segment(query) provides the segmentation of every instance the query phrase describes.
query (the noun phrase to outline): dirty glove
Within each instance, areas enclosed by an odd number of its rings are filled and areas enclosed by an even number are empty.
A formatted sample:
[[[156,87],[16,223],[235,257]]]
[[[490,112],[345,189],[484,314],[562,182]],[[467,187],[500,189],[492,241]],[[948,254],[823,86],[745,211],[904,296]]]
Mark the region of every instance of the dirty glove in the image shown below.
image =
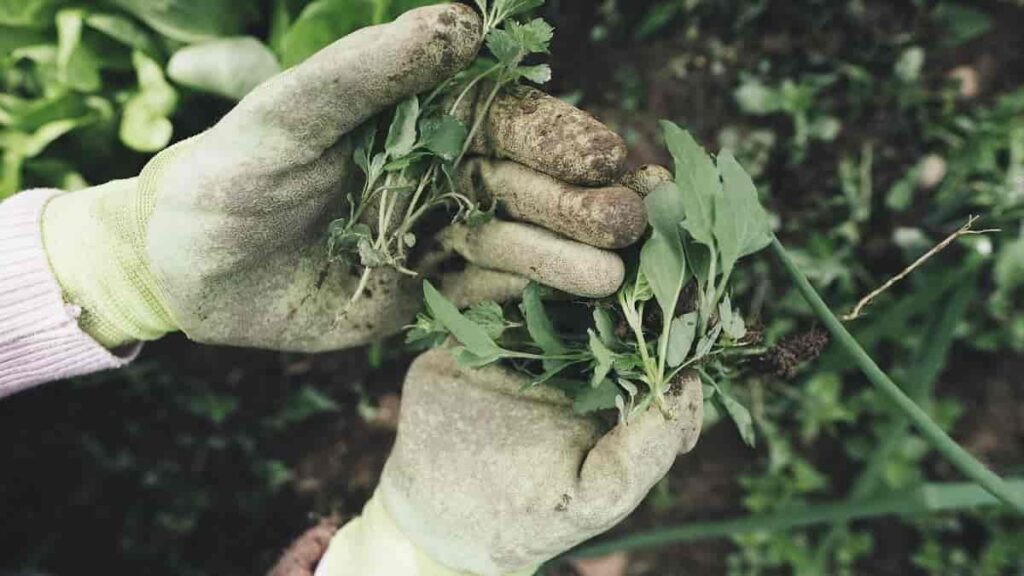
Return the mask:
[[[46,252],[67,301],[81,308],[80,326],[108,349],[180,330],[198,342],[299,351],[320,351],[362,344],[394,332],[409,321],[419,307],[418,280],[380,269],[357,305],[347,308],[358,281],[358,271],[327,258],[326,235],[329,222],[347,212],[341,204],[358,179],[349,134],[367,119],[408,96],[428,90],[470,63],[480,47],[480,18],[465,5],[451,4],[413,10],[390,24],[359,30],[257,88],[212,129],[156,155],[139,177],[59,196],[47,205],[42,223]],[[634,241],[644,230],[642,203],[615,187],[621,204],[605,202],[602,209],[581,209],[553,232],[528,224],[496,221],[478,230],[455,229],[442,244],[478,263],[439,279],[451,297],[461,302],[498,297],[524,287],[524,276],[577,294],[595,296],[614,292],[622,278],[622,261],[612,253],[583,243],[612,248]],[[482,159],[468,162],[463,185],[501,204],[525,189],[548,196],[547,202],[579,203],[586,186],[608,186],[621,170],[625,154],[623,142],[594,119],[559,101],[530,90],[502,96],[472,150]],[[508,214],[552,228],[533,204],[508,210]],[[629,232],[602,239],[600,231],[626,218]],[[501,175],[514,170],[522,173],[512,180]]]
[[[655,407],[608,431],[597,418],[575,416],[568,400],[557,390],[538,386],[520,394],[526,378],[498,367],[462,371],[448,351],[437,349],[417,358],[406,377],[397,439],[378,488],[361,517],[347,524],[334,538],[316,576],[384,576],[529,575],[545,561],[614,526],[635,509],[655,483],[665,475],[678,454],[691,450],[697,441],[702,420],[702,387],[694,372],[684,373],[667,396],[669,420]]]

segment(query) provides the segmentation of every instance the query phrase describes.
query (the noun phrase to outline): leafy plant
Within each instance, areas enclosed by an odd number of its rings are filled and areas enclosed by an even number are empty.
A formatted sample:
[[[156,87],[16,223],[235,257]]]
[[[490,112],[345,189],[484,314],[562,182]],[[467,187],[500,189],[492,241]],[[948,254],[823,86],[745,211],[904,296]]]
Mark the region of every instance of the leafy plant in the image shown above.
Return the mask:
[[[478,5],[484,16],[484,37],[491,56],[482,56],[467,69],[428,94],[410,97],[394,108],[385,132],[381,119],[369,122],[358,136],[354,157],[365,178],[361,192],[348,196],[348,215],[331,223],[328,245],[331,256],[364,268],[361,279],[352,299],[358,300],[375,269],[387,267],[415,276],[415,272],[406,267],[409,250],[417,244],[416,224],[436,207],[454,208],[454,219],[475,223],[486,221],[490,216],[454,187],[455,175],[497,96],[511,85],[524,80],[540,84],[546,83],[552,75],[546,64],[525,65],[524,60],[531,55],[547,53],[554,29],[541,19],[519,22],[511,19],[543,3],[535,0],[496,0],[491,3],[479,0]],[[486,90],[486,95],[467,123],[458,114],[474,90]]]
[[[669,121],[661,124],[668,147],[675,161],[675,181],[662,185],[646,198],[651,233],[631,263],[632,276],[614,297],[581,305],[562,306],[556,318],[548,314],[536,284],[526,288],[519,312],[523,328],[490,333],[487,324],[471,319],[472,311],[464,316],[427,282],[423,288],[429,313],[421,315],[410,336],[411,341],[433,340],[449,334],[462,345],[454,353],[464,366],[478,367],[504,360],[530,376],[533,385],[546,383],[561,388],[574,400],[577,413],[617,408],[623,420],[654,402],[665,409],[665,394],[673,380],[685,369],[697,369],[708,386],[707,394],[736,424],[747,444],[754,444],[750,413],[732,396],[726,383],[718,381],[730,373],[726,357],[748,343],[745,322],[728,297],[729,282],[738,261],[768,246],[771,236],[768,215],[760,205],[753,182],[731,154],[724,150],[714,161],[687,132]],[[497,325],[508,326],[503,317],[497,317]]]

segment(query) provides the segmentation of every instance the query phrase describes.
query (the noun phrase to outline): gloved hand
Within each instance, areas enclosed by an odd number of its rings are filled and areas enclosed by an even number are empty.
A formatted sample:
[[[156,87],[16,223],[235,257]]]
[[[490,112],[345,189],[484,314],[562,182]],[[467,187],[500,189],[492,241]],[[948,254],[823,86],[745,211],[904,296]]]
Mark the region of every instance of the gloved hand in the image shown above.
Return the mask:
[[[665,475],[678,454],[688,452],[696,444],[702,421],[702,388],[696,373],[685,372],[668,392],[668,419],[656,407],[608,431],[597,418],[576,416],[562,393],[542,386],[520,393],[526,378],[498,367],[462,371],[447,350],[437,349],[418,357],[406,377],[397,439],[376,492],[362,515],[339,530],[316,572],[317,576],[455,576],[459,575],[492,576],[529,575],[544,561],[614,526],[635,509],[655,483]]]
[[[413,10],[391,24],[359,30],[257,88],[212,129],[156,155],[139,177],[57,197],[47,205],[43,220],[44,245],[66,300],[83,308],[79,326],[108,348],[181,330],[198,342],[316,352],[356,345],[390,334],[411,320],[419,305],[418,280],[380,269],[360,301],[348,309],[359,272],[328,258],[326,240],[328,222],[346,213],[342,204],[348,190],[359,185],[349,134],[367,119],[408,96],[428,90],[473,61],[481,42],[479,17],[465,5],[451,4]],[[620,173],[626,152],[622,140],[584,112],[527,89],[500,97],[472,150],[480,159],[467,162],[462,193],[514,205],[507,213],[582,240],[578,242],[528,224],[498,221],[471,231],[460,227],[446,233],[444,245],[479,263],[442,279],[448,295],[461,303],[504,296],[525,286],[524,276],[580,295],[597,296],[615,292],[623,274],[623,264],[615,254],[586,244],[615,248],[636,240],[646,225],[641,201],[621,188],[600,191],[613,199],[596,208],[584,205],[588,186],[609,186]],[[575,209],[556,226],[549,219],[552,205]],[[509,202],[527,189],[543,202]]]

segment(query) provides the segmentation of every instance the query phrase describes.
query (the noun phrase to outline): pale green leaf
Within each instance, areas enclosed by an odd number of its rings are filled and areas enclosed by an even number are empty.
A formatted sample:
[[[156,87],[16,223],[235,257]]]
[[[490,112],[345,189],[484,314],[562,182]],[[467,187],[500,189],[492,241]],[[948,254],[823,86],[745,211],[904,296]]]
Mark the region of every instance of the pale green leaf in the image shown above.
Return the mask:
[[[573,406],[574,413],[578,415],[584,415],[603,410],[612,409],[616,407],[616,399],[621,395],[618,386],[609,379],[605,379],[597,384],[597,386],[587,387],[579,392],[574,399]]]
[[[520,66],[516,71],[521,77],[531,82],[538,84],[546,84],[552,79],[552,71],[549,65],[545,64],[539,64],[541,65],[527,66]]]
[[[588,330],[589,342],[590,349],[595,359],[595,363],[594,370],[591,381],[591,386],[599,386],[607,377],[612,370],[615,358],[615,354],[605,345],[593,330]]]
[[[84,25],[85,11],[80,9],[66,9],[60,11],[56,18],[58,37],[57,70],[59,79],[61,83],[74,90],[82,92],[97,92],[101,87],[100,66],[94,53],[82,44],[82,32]]]
[[[501,306],[492,301],[485,301],[474,306],[465,312],[465,317],[472,322],[483,328],[491,339],[496,341],[504,332],[508,326]]]
[[[425,302],[435,319],[439,322],[465,347],[467,351],[481,361],[489,360],[493,361],[499,357],[503,351],[490,337],[485,329],[471,321],[461,314],[456,307],[434,288],[430,281],[425,281],[423,286]]]
[[[302,62],[317,52],[350,33],[374,23],[377,8],[374,0],[317,0],[307,5],[281,38],[281,59],[284,67],[289,68]]]
[[[175,82],[193,89],[218,95],[233,100],[240,100],[257,86],[280,72],[281,68],[276,57],[266,45],[253,37],[235,37],[186,47],[176,52],[169,61],[167,71],[169,77]]]
[[[423,121],[420,126],[421,136],[421,145],[447,162],[452,162],[460,155],[465,145],[469,130],[465,124],[453,116],[446,114],[439,117],[430,118]]]
[[[521,309],[525,318],[528,331],[535,344],[546,354],[554,356],[566,353],[566,347],[555,329],[552,321],[545,309],[540,296],[540,287],[535,283],[530,283],[524,291]]]
[[[683,226],[690,235],[700,243],[714,250],[714,212],[715,198],[722,195],[718,172],[708,155],[690,134],[672,122],[661,121],[665,142],[675,162],[675,180],[681,194],[685,215]]]
[[[728,276],[739,259],[763,249],[771,243],[772,234],[769,216],[759,202],[756,188],[748,174],[729,152],[723,151],[718,158],[718,166],[723,180],[723,193],[715,198],[715,215],[714,232],[722,264],[722,272]]]
[[[57,0],[0,0],[0,25],[22,28],[44,28],[51,24],[58,2]]]
[[[130,148],[143,152],[155,152],[167,146],[173,136],[173,126],[168,118],[177,105],[177,94],[164,77],[161,67],[150,58],[141,52],[136,51],[133,56],[139,87],[139,91],[129,99],[125,106],[120,128],[120,138]]]
[[[742,439],[749,447],[753,448],[756,444],[756,440],[752,417],[748,409],[739,402],[725,390],[716,383],[712,382],[716,392],[714,399],[717,404],[719,404],[734,423]]]
[[[660,307],[668,318],[673,315],[687,272],[679,226],[685,215],[684,201],[678,187],[672,183],[665,183],[659,187],[645,199],[649,221],[652,229],[651,236],[645,243],[641,251],[640,268],[643,277],[647,279]]]
[[[149,32],[130,18],[115,14],[107,13],[89,13],[85,19],[85,25],[131,48],[151,54],[157,53],[156,46]]]
[[[605,345],[611,347],[615,345],[618,341],[615,331],[615,323],[610,312],[606,309],[598,307],[594,309],[593,314],[594,323],[598,334]]]
[[[666,359],[667,364],[671,367],[677,367],[685,361],[691,350],[697,333],[699,315],[695,312],[690,312],[672,320]]]
[[[244,32],[248,25],[259,16],[254,3],[249,0],[110,0],[110,2],[124,9],[147,24],[161,34],[179,42],[190,43],[207,41],[222,37],[235,36]]]
[[[399,103],[395,109],[394,116],[388,132],[385,148],[390,158],[395,159],[403,157],[409,154],[415,145],[417,137],[417,125],[419,114],[419,101],[415,95]]]

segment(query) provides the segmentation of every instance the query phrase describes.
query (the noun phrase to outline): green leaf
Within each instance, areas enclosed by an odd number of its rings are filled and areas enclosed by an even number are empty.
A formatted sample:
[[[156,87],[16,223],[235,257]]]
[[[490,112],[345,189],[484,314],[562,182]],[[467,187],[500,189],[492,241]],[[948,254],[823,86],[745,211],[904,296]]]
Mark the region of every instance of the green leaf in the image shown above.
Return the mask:
[[[0,0],[0,25],[22,28],[30,28],[37,29],[47,27],[52,23],[58,0]]]
[[[483,328],[491,339],[496,340],[501,337],[508,326],[501,306],[492,301],[486,301],[480,303],[466,311],[465,317],[472,322]]]
[[[606,346],[611,347],[617,344],[619,340],[615,333],[615,322],[610,312],[604,308],[595,308],[593,312],[594,323],[597,331],[602,341]]]
[[[732,309],[732,305],[729,297],[725,296],[723,300],[719,303],[719,322],[722,326],[723,332],[733,340],[741,340],[746,334],[746,326],[740,314]]]
[[[421,313],[417,315],[416,322],[406,333],[406,344],[407,344],[418,350],[427,350],[441,345],[448,336],[450,334],[443,325],[431,316],[427,314]]]
[[[728,415],[735,425],[743,441],[751,448],[755,447],[756,441],[752,418],[748,409],[739,402],[718,384],[712,381],[711,383],[716,392],[714,397],[714,401],[723,408],[724,412]]]
[[[685,215],[683,226],[694,239],[714,250],[714,199],[722,194],[718,171],[705,151],[696,142],[691,135],[672,122],[661,121],[665,142],[675,162],[675,180],[681,194]]]
[[[415,145],[417,137],[417,125],[419,113],[419,101],[415,95],[397,105],[384,148],[392,159],[402,158],[410,153]]]
[[[649,221],[652,229],[651,235],[642,248],[640,259],[640,270],[643,277],[647,279],[665,317],[670,318],[674,313],[677,301],[686,277],[687,271],[679,225],[685,217],[684,201],[678,187],[672,183],[667,183],[660,186],[645,199]]]
[[[591,386],[597,387],[604,381],[612,370],[615,358],[615,354],[605,345],[593,330],[588,330],[589,340],[589,347],[595,359],[595,365],[593,375],[591,381]]]
[[[100,32],[105,35],[128,47],[151,54],[157,54],[157,49],[152,37],[148,31],[131,19],[120,15],[108,13],[89,13],[85,19],[85,24],[89,27]]]
[[[179,42],[192,43],[207,41],[222,37],[239,35],[259,16],[255,3],[247,0],[110,0],[110,2],[124,9],[147,24],[161,34]]]
[[[553,356],[561,355],[566,352],[566,346],[562,341],[545,309],[540,296],[540,286],[531,282],[524,291],[521,309],[525,318],[528,331],[533,341],[545,354]]]
[[[218,95],[235,101],[240,100],[257,86],[280,72],[281,68],[276,57],[267,46],[255,38],[247,37],[236,37],[186,47],[176,52],[168,62],[167,73],[171,80],[193,89]]]
[[[460,155],[464,147],[468,134],[468,129],[465,124],[453,116],[445,114],[440,117],[429,118],[423,121],[420,126],[421,138],[421,145],[447,162],[452,162]]]
[[[534,83],[543,85],[549,82],[552,77],[552,70],[548,64],[541,64],[533,66],[522,66],[516,69],[517,74],[522,78]]]
[[[317,0],[308,4],[281,39],[282,52],[281,57],[284,67],[289,68],[302,62],[317,52],[341,38],[359,29],[374,24],[376,8],[374,0]]]
[[[72,89],[82,92],[97,92],[102,86],[99,64],[94,53],[82,44],[82,32],[84,25],[85,11],[78,9],[66,9],[59,12],[56,18],[58,37],[57,69],[60,82]]]
[[[523,54],[545,54],[549,52],[549,47],[554,35],[554,28],[542,19],[538,18],[526,23],[509,22],[506,27],[507,32]]]
[[[723,184],[723,193],[714,197],[715,211],[714,233],[722,264],[722,272],[726,275],[730,274],[739,259],[763,249],[770,244],[772,236],[770,219],[758,199],[756,188],[746,172],[729,152],[723,150],[718,157],[718,167],[721,173]]]
[[[161,66],[141,52],[136,51],[133,55],[133,61],[138,79],[139,91],[126,102],[120,129],[121,140],[129,147],[140,152],[155,152],[167,146],[173,136],[173,126],[168,118],[177,105],[177,94],[164,78]]]
[[[501,64],[508,66],[516,66],[522,60],[522,53],[519,45],[516,41],[506,30],[496,29],[490,32],[487,37],[486,42],[488,48]]]
[[[544,5],[544,0],[494,0],[498,8],[505,16],[505,18],[513,17]]]
[[[674,369],[685,361],[691,350],[697,333],[699,314],[695,312],[690,312],[672,320],[666,359],[667,364]]]
[[[603,410],[612,409],[616,407],[616,400],[621,395],[618,386],[609,379],[605,379],[597,385],[585,388],[574,398],[573,407],[574,413],[578,415],[584,415]]]
[[[424,281],[424,295],[426,304],[435,319],[439,322],[465,347],[467,351],[479,360],[492,362],[500,357],[504,351],[490,337],[485,329],[462,315],[455,306],[433,287],[429,281]]]

